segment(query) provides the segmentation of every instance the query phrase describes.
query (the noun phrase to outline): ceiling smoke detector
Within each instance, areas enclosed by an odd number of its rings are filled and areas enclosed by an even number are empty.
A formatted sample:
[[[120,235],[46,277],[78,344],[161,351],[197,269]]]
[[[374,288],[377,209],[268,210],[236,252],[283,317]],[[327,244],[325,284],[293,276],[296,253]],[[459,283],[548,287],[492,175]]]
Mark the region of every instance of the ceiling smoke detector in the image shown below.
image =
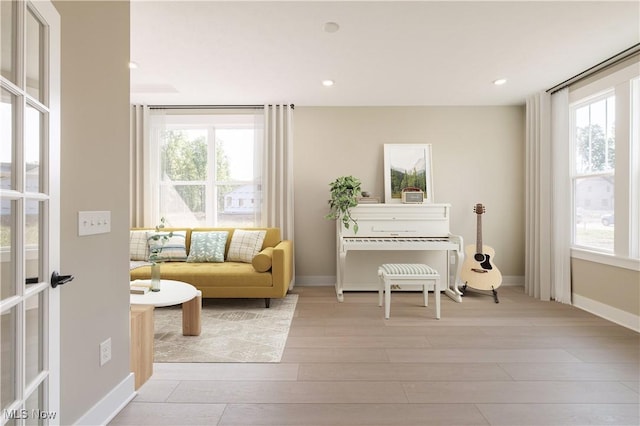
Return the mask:
[[[326,22],[323,26],[323,30],[328,33],[333,33],[337,32],[340,28],[339,24],[338,24],[334,22]]]

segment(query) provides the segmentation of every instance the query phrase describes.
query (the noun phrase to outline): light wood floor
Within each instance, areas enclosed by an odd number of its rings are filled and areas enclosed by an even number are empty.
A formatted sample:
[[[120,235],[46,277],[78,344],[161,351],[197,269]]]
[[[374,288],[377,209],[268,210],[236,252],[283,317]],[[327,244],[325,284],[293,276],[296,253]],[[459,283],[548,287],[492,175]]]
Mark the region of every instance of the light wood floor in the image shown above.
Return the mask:
[[[539,302],[525,295],[521,287],[501,287],[499,305],[489,296],[469,293],[460,305],[442,295],[442,320],[435,320],[432,295],[429,308],[420,307],[421,295],[417,293],[393,293],[390,320],[383,320],[383,308],[378,307],[376,293],[346,293],[344,303],[337,303],[333,287],[297,287],[294,291],[300,295],[282,362],[269,364],[155,364],[153,377],[143,386],[135,399],[112,421],[112,425],[506,425],[640,425],[640,338],[639,334],[575,308],[553,302]]]

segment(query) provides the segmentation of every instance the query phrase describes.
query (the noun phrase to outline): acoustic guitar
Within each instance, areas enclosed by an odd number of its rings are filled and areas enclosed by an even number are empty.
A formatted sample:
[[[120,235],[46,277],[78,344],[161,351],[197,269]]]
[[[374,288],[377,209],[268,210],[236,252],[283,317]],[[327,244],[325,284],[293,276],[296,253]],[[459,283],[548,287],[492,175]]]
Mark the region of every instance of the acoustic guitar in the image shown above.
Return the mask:
[[[477,216],[477,236],[475,245],[472,244],[465,247],[465,257],[461,271],[461,279],[464,283],[463,294],[467,286],[479,290],[487,291],[491,290],[494,297],[495,303],[499,303],[496,289],[502,284],[502,274],[494,264],[493,260],[495,253],[494,249],[483,244],[482,239],[482,216],[485,212],[485,207],[479,203],[474,206],[474,211]]]

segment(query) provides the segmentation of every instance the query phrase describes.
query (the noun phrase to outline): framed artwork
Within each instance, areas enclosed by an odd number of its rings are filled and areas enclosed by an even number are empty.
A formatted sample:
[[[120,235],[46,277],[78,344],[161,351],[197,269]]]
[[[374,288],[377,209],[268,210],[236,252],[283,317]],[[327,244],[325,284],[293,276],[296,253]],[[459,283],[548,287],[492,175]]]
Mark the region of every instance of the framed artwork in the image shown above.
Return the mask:
[[[418,188],[424,192],[424,202],[434,202],[433,198],[431,152],[431,144],[384,144],[384,169],[385,203],[402,203],[402,190],[409,187]]]

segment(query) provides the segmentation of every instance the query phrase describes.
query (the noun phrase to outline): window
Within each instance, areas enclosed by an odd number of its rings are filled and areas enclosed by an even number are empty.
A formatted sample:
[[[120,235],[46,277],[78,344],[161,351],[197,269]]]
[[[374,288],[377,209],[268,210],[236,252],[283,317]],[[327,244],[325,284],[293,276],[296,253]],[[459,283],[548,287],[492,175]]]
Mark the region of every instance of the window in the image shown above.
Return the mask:
[[[189,114],[179,110],[175,114],[165,111],[151,116],[150,159],[152,206],[152,222],[157,224],[162,216],[166,219],[168,226],[230,226],[261,226],[261,182],[259,153],[262,134],[260,122],[263,113],[251,110],[251,113],[236,113]]]
[[[612,91],[577,104],[572,107],[574,154],[574,165],[573,184],[575,217],[581,219],[575,223],[574,245],[612,252],[614,248],[614,232],[611,226],[603,226],[601,218],[607,215],[613,215],[613,193],[615,170],[615,96]]]
[[[571,170],[573,215],[573,232],[572,245],[574,250],[606,253],[618,258],[639,259],[640,245],[638,234],[640,230],[640,148],[640,87],[639,68],[637,63],[571,90],[570,97],[570,109],[572,152],[572,166]]]

